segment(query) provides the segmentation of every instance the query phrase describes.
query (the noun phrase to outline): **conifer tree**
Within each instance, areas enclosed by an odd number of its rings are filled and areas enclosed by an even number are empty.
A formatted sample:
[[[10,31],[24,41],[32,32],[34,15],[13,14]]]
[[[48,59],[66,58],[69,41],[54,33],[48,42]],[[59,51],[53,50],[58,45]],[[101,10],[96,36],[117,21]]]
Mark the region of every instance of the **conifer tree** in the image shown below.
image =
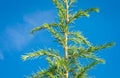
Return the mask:
[[[61,45],[64,50],[62,53],[64,56],[59,54],[62,52],[58,52],[61,50],[56,50],[52,48],[50,49],[40,49],[40,50],[22,55],[22,59],[25,60],[26,60],[37,57],[41,57],[46,56],[46,60],[48,61],[49,65],[50,66],[46,68],[48,69],[41,70],[36,73],[31,75],[30,78],[87,78],[89,77],[87,73],[91,68],[98,64],[103,63],[104,63],[104,60],[95,55],[98,51],[99,50],[107,48],[112,46],[114,44],[111,42],[98,46],[92,45],[82,34],[80,31],[73,31],[70,28],[71,25],[75,25],[74,21],[82,17],[89,17],[89,13],[92,12],[99,12],[99,9],[97,8],[90,8],[85,10],[81,10],[81,9],[76,12],[71,12],[71,8],[76,1],[77,0],[52,0],[52,1],[55,5],[58,11],[58,22],[55,21],[55,22],[48,24],[49,23],[44,23],[44,24],[33,29],[32,28],[31,34],[36,33],[34,32],[39,31],[45,29],[49,31],[54,37],[59,44],[60,45]],[[85,64],[82,64],[83,61],[81,61],[82,59],[87,60],[91,61],[90,62]]]

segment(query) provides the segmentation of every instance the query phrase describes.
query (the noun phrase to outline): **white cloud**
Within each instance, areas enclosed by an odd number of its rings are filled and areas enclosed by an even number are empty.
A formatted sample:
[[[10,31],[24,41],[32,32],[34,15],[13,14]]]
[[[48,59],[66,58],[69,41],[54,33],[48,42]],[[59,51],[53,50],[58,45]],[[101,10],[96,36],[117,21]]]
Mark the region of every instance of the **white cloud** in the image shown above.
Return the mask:
[[[27,45],[32,41],[33,37],[31,37],[29,33],[31,29],[35,27],[36,26],[40,25],[46,22],[50,23],[50,22],[54,21],[54,17],[53,17],[54,15],[52,11],[41,11],[43,12],[39,11],[37,12],[36,12],[24,15],[23,18],[24,22],[22,23],[17,23],[13,25],[15,26],[8,26],[6,29],[6,36],[7,34],[6,39],[8,43],[6,44],[8,49],[10,48],[11,49],[9,50],[14,49],[20,50]]]
[[[3,60],[4,58],[4,57],[1,51],[0,52],[0,60]]]
[[[29,44],[30,39],[31,41],[31,36],[30,38],[29,33],[28,34],[26,29],[26,31],[22,30],[24,31],[20,31],[23,29],[15,29],[10,28],[6,29],[8,37],[7,38],[9,39],[11,47],[10,45],[11,49],[12,47],[19,50],[24,47],[28,42]]]
[[[42,24],[46,22],[48,23],[53,22],[55,18],[54,17],[54,12],[52,11],[39,11],[37,12],[28,14],[24,16],[24,21],[29,24],[34,26]]]

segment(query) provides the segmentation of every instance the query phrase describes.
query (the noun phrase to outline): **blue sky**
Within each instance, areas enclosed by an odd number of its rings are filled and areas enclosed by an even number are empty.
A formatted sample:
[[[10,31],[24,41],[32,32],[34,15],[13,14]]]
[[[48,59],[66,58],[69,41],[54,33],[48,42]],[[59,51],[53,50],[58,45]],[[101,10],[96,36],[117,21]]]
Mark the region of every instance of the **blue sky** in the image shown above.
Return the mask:
[[[51,22],[55,21],[57,19],[57,15],[56,10],[53,3],[49,0],[0,0],[0,78],[23,78],[27,75],[29,75],[33,72],[37,72],[38,68],[42,68],[46,67],[47,63],[48,62],[44,62],[44,59],[40,58],[36,60],[34,60],[23,62],[20,57],[24,54],[40,48],[54,47],[57,45],[53,45],[53,39],[47,31],[42,31],[38,32],[32,36],[29,33],[31,29],[46,22],[50,23]],[[93,0],[89,1],[85,0],[79,0],[74,7],[75,10],[78,10],[79,8],[83,8],[83,9],[91,7],[99,7],[100,9],[100,13],[92,13],[90,17],[91,18],[83,18],[75,22],[77,23],[75,28],[73,29],[82,31],[85,37],[94,44],[99,45],[106,42],[113,41],[117,43],[114,47],[104,50],[103,50],[99,53],[99,57],[100,56],[106,60],[106,64],[104,65],[99,65],[92,69],[91,73],[89,74],[97,77],[95,78],[120,78],[120,63],[119,59],[120,51],[120,25],[119,21],[120,17],[120,8],[119,10],[120,4],[119,6],[120,2],[119,0]]]

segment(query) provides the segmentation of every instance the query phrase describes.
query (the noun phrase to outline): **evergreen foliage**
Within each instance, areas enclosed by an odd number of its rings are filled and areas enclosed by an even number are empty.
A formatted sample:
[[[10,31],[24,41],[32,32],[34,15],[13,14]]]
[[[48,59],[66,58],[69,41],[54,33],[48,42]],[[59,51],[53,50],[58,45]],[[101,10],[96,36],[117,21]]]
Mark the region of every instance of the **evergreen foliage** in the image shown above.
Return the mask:
[[[72,13],[70,12],[71,8],[76,1],[77,0],[52,0],[54,4],[55,4],[58,11],[58,17],[59,22],[54,22],[50,24],[46,23],[41,26],[35,27],[37,28],[32,29],[31,34],[32,34],[38,31],[45,29],[49,31],[55,38],[58,43],[63,47],[64,51],[64,57],[60,55],[60,54],[59,50],[51,49],[49,49],[45,50],[41,49],[37,51],[28,53],[24,55],[22,55],[22,58],[24,61],[30,59],[38,57],[41,57],[46,56],[46,60],[48,61],[49,65],[49,66],[47,69],[41,70],[29,77],[32,78],[87,78],[89,77],[87,73],[88,71],[89,70],[96,65],[101,63],[105,63],[106,62],[102,59],[96,56],[96,52],[100,51],[99,50],[107,48],[113,46],[114,43],[110,42],[99,46],[94,46],[84,37],[80,31],[70,31],[69,29],[71,24],[74,25],[75,25],[74,21],[84,16],[84,17],[88,17],[90,16],[89,13],[92,12],[99,12],[99,9],[97,8],[92,8],[84,10],[79,10],[73,14],[73,11]],[[83,59],[91,61],[90,62],[83,65],[81,65],[83,64],[79,61]]]

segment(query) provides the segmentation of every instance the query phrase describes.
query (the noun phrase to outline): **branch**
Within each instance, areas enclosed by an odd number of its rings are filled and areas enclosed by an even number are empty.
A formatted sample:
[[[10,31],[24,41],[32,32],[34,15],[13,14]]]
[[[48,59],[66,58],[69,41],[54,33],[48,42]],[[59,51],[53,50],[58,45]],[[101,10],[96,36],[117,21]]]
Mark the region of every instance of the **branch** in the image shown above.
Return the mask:
[[[88,13],[91,12],[99,12],[99,8],[90,8],[84,11]]]
[[[70,7],[78,0],[70,0],[69,7]]]
[[[29,53],[25,55],[22,55],[22,60],[24,60],[24,61],[28,59],[42,56],[54,57],[58,59],[60,59],[60,56],[57,54],[50,51],[49,52],[45,50],[40,50],[38,51]]]
[[[92,8],[88,9],[83,11],[84,10],[80,10],[76,13],[70,18],[69,23],[70,23],[75,20],[83,16],[89,17],[89,15],[90,17],[89,12],[99,12],[99,9],[97,8]]]
[[[87,41],[87,39],[83,36],[82,36],[80,32],[70,32],[69,35],[71,35],[75,37],[76,39],[76,40],[74,39],[76,43],[77,38],[78,39],[81,40],[83,43],[90,47],[91,45],[89,41]]]
[[[82,76],[84,76],[87,71],[99,63],[98,61],[95,61],[91,63],[85,67],[83,69],[78,75],[77,78],[82,78]]]
[[[40,30],[49,28],[50,27],[57,27],[59,25],[55,23],[49,24],[46,23],[41,26],[39,26],[35,28],[34,27],[30,33],[32,34]]]
[[[71,52],[71,54],[69,54],[69,58],[79,58],[87,54],[93,53],[99,50],[103,49],[108,48],[114,45],[114,43],[113,42],[109,42],[109,43],[104,44],[100,46],[92,46],[88,48],[87,49],[82,47],[80,48],[76,46],[70,47],[69,46],[69,50],[68,48],[69,52]]]
[[[65,11],[66,13],[65,6],[63,4],[66,2],[64,0],[58,1],[60,0],[52,0],[56,6],[58,10],[59,18],[60,22],[63,23],[65,19],[66,14]],[[63,2],[63,3],[62,4],[62,2]]]
[[[44,29],[47,29],[51,32],[61,45],[64,45],[63,38],[56,30],[55,32],[55,28],[52,27],[58,27],[59,25],[55,23],[49,24],[46,23],[41,26],[37,27],[33,29],[32,28],[31,34],[32,34],[37,31]]]

